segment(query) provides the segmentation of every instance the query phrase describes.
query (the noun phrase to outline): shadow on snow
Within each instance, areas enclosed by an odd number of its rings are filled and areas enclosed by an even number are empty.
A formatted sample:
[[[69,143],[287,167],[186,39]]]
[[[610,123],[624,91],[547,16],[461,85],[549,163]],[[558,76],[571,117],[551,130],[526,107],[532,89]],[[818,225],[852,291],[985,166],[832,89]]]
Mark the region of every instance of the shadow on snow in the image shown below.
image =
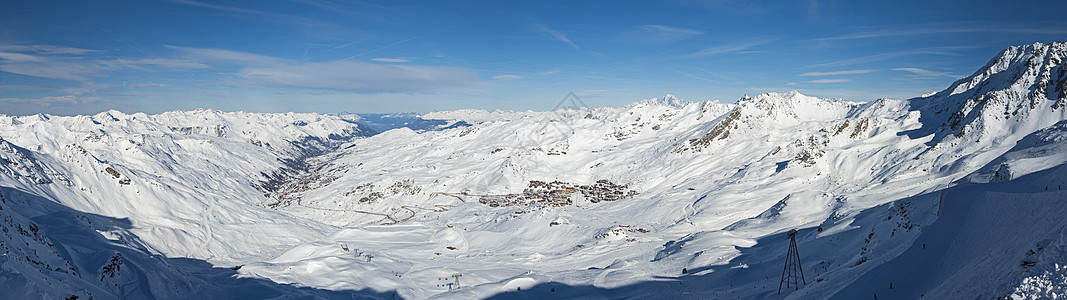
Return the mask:
[[[395,291],[351,290],[334,291],[277,283],[264,278],[237,277],[239,267],[229,268],[215,267],[203,260],[187,258],[172,258],[154,254],[134,236],[123,230],[133,226],[128,219],[113,218],[74,210],[45,198],[9,187],[0,187],[0,191],[6,200],[5,210],[24,216],[41,228],[54,246],[56,253],[72,265],[75,273],[62,282],[75,282],[75,287],[97,298],[148,299],[160,298],[193,299],[198,297],[206,299],[389,299],[399,298]],[[122,264],[113,280],[102,275],[102,267],[110,262],[111,258],[121,253]],[[118,240],[110,240],[101,235],[104,230],[118,235]],[[58,276],[50,270],[42,270],[46,276]]]

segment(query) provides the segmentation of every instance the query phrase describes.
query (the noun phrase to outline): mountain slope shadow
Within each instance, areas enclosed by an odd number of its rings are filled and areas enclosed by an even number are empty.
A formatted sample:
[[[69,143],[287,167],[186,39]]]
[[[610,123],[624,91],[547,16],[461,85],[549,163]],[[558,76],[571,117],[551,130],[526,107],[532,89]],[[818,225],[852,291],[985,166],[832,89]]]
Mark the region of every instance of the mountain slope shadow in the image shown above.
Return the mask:
[[[489,299],[542,299],[546,298],[569,299],[691,299],[700,298],[723,299],[765,299],[802,298],[824,298],[832,295],[852,282],[857,276],[892,258],[910,245],[920,231],[915,229],[932,220],[938,204],[937,193],[927,193],[887,203],[861,211],[851,216],[826,219],[818,226],[799,229],[796,239],[804,277],[799,287],[782,285],[782,275],[789,243],[786,231],[763,236],[752,247],[738,248],[742,253],[725,264],[691,267],[684,275],[680,269],[671,276],[652,276],[653,280],[609,288],[586,285],[575,286],[552,282],[494,295]],[[836,227],[836,232],[829,231]]]
[[[610,288],[585,285],[574,286],[557,283],[544,283],[536,286],[494,295],[490,299],[534,299],[557,298],[604,299],[680,299],[701,298],[724,299],[919,299],[966,299],[1005,296],[1026,277],[1047,270],[1067,257],[1067,225],[1061,221],[1067,205],[1063,200],[1067,192],[1061,189],[1067,177],[1067,163],[1023,176],[1010,181],[984,184],[963,184],[940,191],[913,196],[863,210],[851,218],[828,219],[819,227],[801,229],[796,238],[806,283],[797,288],[780,286],[788,243],[785,232],[764,236],[752,247],[740,248],[741,254],[726,264],[689,268],[687,274],[678,273],[675,277],[655,276],[654,280]],[[824,234],[817,229],[825,227]]]
[[[919,298],[946,299],[1005,298],[1027,275],[1061,262],[1067,255],[1067,247],[1063,238],[1067,233],[1067,224],[1062,222],[1062,215],[1067,209],[1067,204],[1063,201],[1067,193],[1061,189],[1067,170],[1067,163],[1026,175],[1008,181],[983,184],[963,184],[946,190],[943,212],[936,222],[926,229],[905,252],[861,276],[833,297],[839,299],[855,299],[870,298],[873,292],[887,299],[914,299]],[[995,161],[982,169],[993,169],[999,162]]]
[[[6,259],[0,260],[0,278],[0,285],[6,286],[19,285],[28,287],[0,290],[0,298],[11,299],[56,296],[62,297],[75,296],[86,299],[190,299],[199,297],[209,299],[395,299],[399,297],[394,291],[348,290],[333,291],[278,283],[263,278],[239,277],[238,267],[228,268],[215,267],[203,260],[187,258],[171,258],[156,254],[126,229],[136,226],[125,219],[119,219],[74,210],[46,198],[8,187],[0,187],[0,192],[5,202],[0,209],[3,218],[18,228],[31,228],[32,236],[26,231],[28,237],[34,238],[40,243],[11,241],[4,248]]]

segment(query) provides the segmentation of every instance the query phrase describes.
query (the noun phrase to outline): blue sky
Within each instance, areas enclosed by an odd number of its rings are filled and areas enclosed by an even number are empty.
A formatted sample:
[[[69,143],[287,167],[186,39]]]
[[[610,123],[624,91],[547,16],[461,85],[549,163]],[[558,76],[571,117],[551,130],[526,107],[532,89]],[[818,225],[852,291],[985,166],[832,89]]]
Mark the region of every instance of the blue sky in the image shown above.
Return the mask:
[[[1067,1],[734,1],[528,1],[395,1],[371,2],[322,0],[254,1],[164,0],[112,1],[5,1],[0,7],[0,114],[92,114],[113,108],[128,113],[208,108],[228,111],[281,112],[420,112],[466,108],[529,110],[550,110],[572,90],[589,106],[617,106],[670,93],[691,101],[717,99],[729,103],[746,94],[795,90],[813,96],[865,101],[881,98],[907,98],[946,88],[951,82],[974,72],[1006,46],[1067,40]]]

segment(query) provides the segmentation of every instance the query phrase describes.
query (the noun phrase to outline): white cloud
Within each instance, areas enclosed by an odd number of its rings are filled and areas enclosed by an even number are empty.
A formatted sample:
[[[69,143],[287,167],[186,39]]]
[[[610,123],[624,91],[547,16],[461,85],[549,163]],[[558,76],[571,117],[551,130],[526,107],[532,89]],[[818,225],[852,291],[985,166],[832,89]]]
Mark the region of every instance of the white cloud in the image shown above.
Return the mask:
[[[499,75],[493,76],[493,79],[502,80],[509,80],[518,79],[522,78],[522,76],[510,74],[501,74]]]
[[[370,60],[373,61],[379,62],[398,63],[404,63],[409,62],[411,61],[407,59],[397,58],[374,58]]]
[[[475,82],[477,75],[472,71],[465,69],[445,67],[398,65],[388,65],[351,61],[335,61],[324,63],[289,64],[263,67],[255,67],[245,68],[238,72],[238,76],[263,85],[313,89],[320,89],[359,92],[421,92],[447,88],[469,86]]]
[[[919,68],[895,68],[892,70],[898,71],[902,71],[909,72],[913,74],[918,76],[929,77],[945,77],[956,78],[961,76],[956,75],[946,72],[940,72],[927,70]]]
[[[543,24],[537,23],[532,26],[534,30],[542,33],[552,38],[565,43],[577,50],[581,50],[580,46],[579,46],[568,38],[566,35],[558,31],[553,30],[545,25]]]
[[[851,80],[849,79],[821,79],[817,80],[807,81],[810,83],[824,84],[827,83],[837,83],[848,82]]]
[[[874,72],[874,70],[845,70],[843,71],[819,72],[812,72],[804,73],[797,76],[830,76],[845,75],[862,74]]]

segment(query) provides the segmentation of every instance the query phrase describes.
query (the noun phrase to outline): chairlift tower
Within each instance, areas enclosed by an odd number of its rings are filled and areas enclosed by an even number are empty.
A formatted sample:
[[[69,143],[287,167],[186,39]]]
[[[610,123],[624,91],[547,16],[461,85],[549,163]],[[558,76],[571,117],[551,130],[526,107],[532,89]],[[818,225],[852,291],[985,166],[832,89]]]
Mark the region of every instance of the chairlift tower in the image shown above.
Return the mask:
[[[454,288],[459,290],[460,286],[459,278],[462,276],[461,273],[456,273],[451,276],[454,278]]]
[[[786,261],[784,265],[783,272],[780,283],[778,294],[782,293],[781,292],[783,282],[786,288],[789,288],[791,283],[795,290],[799,290],[800,283],[806,284],[804,277],[795,239],[795,235],[798,233],[798,229],[792,229],[787,235],[790,241],[789,247],[787,252]]]

